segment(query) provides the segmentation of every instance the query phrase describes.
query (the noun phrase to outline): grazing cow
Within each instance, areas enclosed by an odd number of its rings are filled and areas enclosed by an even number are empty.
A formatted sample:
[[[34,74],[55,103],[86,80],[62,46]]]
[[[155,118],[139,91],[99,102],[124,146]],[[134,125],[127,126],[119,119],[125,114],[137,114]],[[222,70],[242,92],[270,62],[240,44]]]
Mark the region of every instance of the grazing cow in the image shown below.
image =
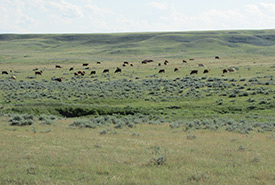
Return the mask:
[[[109,69],[105,69],[104,68],[103,73],[109,73]]]
[[[193,74],[198,74],[198,70],[192,70],[190,73],[190,75]]]
[[[187,63],[187,61],[185,60],[181,61],[184,63]]]
[[[57,68],[63,68],[59,65],[54,66]]]
[[[127,65],[130,63],[126,61],[125,62],[124,60],[124,64]]]
[[[85,67],[83,66],[88,66],[90,64],[86,63],[82,63],[84,64],[81,66]]]
[[[75,72],[74,75],[77,76],[80,74],[77,72]]]
[[[72,67],[68,70],[71,71],[75,69]]]
[[[85,71],[78,71],[78,74],[81,74],[83,77],[85,75]]]
[[[174,68],[174,72],[178,71],[179,69],[178,68]]]
[[[101,64],[101,62],[97,62],[97,64]]]
[[[16,80],[16,76],[11,76],[11,80],[12,79]]]
[[[122,70],[121,69],[117,67],[117,68],[114,73],[118,73],[119,72],[120,74]]]
[[[87,70],[90,68],[88,67],[84,68]]]
[[[39,70],[38,69],[38,68],[34,68],[33,71]]]
[[[148,62],[149,61],[145,60],[140,63],[144,64],[147,64]]]
[[[170,62],[168,60],[165,60],[164,65],[166,65]]]
[[[235,68],[228,68],[228,71],[231,72],[235,72],[236,71]]]
[[[220,59],[219,56],[215,56],[215,59]]]
[[[124,64],[121,66],[126,67],[126,64]]]
[[[193,61],[196,59],[191,58],[188,60]]]
[[[96,73],[96,71],[91,71],[90,75],[95,75]]]
[[[59,82],[62,82],[62,78],[56,78],[55,80]]]
[[[228,69],[223,69],[223,73],[227,73],[228,71]]]
[[[145,64],[153,62],[153,60],[144,60],[143,59],[142,64]]]
[[[130,66],[133,67],[133,64],[131,62]]]
[[[7,74],[8,76],[8,72],[6,71],[2,71],[2,74]]]
[[[160,68],[159,73],[165,73],[165,69],[161,69]]]
[[[35,75],[42,75],[42,71],[37,71],[36,70]]]
[[[199,67],[204,67],[204,65],[202,64],[198,64]]]
[[[211,71],[208,69],[206,69],[202,72],[205,73],[209,73]]]

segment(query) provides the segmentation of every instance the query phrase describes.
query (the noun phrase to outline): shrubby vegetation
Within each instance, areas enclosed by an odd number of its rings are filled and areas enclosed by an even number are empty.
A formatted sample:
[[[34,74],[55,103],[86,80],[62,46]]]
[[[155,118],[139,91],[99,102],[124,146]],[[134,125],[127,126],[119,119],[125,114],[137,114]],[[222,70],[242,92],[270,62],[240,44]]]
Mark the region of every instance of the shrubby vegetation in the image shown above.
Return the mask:
[[[28,114],[21,115],[17,114],[19,115],[15,115],[9,120],[9,124],[12,126],[25,126],[32,125],[34,120],[34,116],[32,115],[26,115]]]

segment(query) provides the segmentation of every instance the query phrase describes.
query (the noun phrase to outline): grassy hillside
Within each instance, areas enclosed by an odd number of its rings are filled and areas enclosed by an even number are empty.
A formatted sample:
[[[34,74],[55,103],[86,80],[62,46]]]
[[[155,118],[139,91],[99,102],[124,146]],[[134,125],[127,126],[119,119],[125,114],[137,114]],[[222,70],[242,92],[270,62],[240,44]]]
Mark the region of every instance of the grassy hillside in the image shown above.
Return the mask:
[[[145,33],[131,33],[109,34],[75,34],[53,35],[20,35],[6,34],[0,35],[0,63],[11,62],[20,62],[28,60],[28,62],[47,61],[60,61],[64,62],[69,61],[111,60],[113,56],[125,58],[140,59],[148,57],[158,57],[160,56],[172,58],[187,58],[210,57],[217,55],[224,57],[239,56],[274,56],[275,40],[275,30],[266,30],[262,31],[227,31],[205,32]]]

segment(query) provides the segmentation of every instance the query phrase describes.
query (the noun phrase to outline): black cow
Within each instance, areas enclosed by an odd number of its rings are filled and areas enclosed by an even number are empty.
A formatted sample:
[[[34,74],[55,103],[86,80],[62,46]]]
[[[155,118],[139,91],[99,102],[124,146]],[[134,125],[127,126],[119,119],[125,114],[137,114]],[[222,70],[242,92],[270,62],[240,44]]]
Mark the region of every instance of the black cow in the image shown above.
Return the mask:
[[[119,72],[120,74],[122,70],[121,69],[117,67],[117,68],[114,73],[118,73]]]
[[[35,75],[42,75],[42,71],[37,71],[36,70]]]
[[[190,73],[190,75],[193,74],[198,74],[198,70],[192,70]]]
[[[223,73],[227,73],[228,71],[228,69],[223,69]]]
[[[165,73],[165,69],[161,69],[160,68],[159,73]]]
[[[6,71],[2,71],[2,74],[7,74],[8,76],[8,72]]]
[[[109,69],[105,69],[104,68],[103,73],[109,73]]]
[[[88,66],[90,64],[86,63],[83,63],[82,67],[83,66]]]
[[[59,65],[54,66],[57,68],[63,68]]]
[[[89,74],[94,75],[96,74],[96,71],[90,71],[92,72]]]
[[[68,70],[71,71],[75,69],[72,67]]]

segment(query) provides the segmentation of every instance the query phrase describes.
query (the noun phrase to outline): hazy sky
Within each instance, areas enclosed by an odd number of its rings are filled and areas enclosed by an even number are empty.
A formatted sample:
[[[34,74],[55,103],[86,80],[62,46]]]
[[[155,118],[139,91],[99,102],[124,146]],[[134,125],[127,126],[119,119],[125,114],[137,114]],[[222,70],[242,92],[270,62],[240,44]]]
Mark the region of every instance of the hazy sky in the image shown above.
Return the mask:
[[[210,30],[256,29],[275,29],[275,0],[0,0],[0,33],[102,33],[125,32],[171,31]]]

